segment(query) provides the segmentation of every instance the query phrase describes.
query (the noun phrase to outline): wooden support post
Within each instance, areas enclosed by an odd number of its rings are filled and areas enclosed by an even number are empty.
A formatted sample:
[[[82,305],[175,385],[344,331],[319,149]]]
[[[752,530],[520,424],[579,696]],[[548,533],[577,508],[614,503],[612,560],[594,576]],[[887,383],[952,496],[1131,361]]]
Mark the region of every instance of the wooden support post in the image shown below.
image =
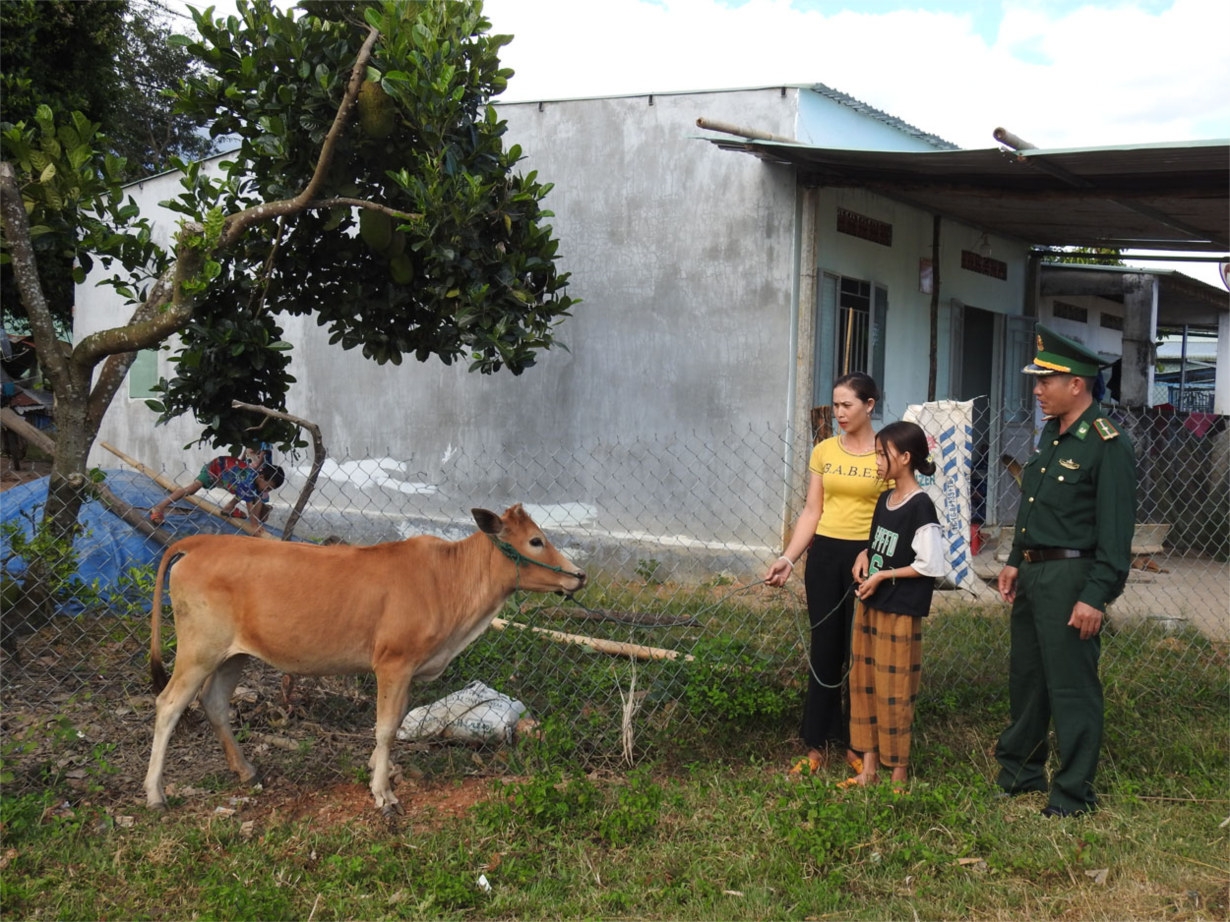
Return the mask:
[[[941,237],[942,217],[936,214],[933,218],[932,260],[932,285],[929,320],[930,326],[930,354],[927,401],[935,401],[937,392],[938,319],[941,278]],[[884,381],[878,383],[884,389]]]

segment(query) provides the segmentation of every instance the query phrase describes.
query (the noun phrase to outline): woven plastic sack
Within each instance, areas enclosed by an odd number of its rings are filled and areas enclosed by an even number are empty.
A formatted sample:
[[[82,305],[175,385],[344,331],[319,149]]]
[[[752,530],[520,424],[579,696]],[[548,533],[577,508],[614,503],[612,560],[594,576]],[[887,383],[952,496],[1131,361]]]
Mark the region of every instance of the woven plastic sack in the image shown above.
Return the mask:
[[[511,743],[518,721],[527,709],[526,705],[499,692],[475,680],[463,688],[431,704],[410,710],[396,734],[399,740],[449,739],[475,743],[501,741]]]

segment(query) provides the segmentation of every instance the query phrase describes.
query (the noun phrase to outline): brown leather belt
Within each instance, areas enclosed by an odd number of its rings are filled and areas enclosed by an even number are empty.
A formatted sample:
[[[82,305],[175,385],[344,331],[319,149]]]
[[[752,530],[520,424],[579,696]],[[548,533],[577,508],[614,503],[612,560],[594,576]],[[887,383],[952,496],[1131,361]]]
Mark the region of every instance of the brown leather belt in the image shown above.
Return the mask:
[[[1032,563],[1065,559],[1086,558],[1096,557],[1095,550],[1084,550],[1060,548],[1037,548],[1023,551],[1024,561]]]

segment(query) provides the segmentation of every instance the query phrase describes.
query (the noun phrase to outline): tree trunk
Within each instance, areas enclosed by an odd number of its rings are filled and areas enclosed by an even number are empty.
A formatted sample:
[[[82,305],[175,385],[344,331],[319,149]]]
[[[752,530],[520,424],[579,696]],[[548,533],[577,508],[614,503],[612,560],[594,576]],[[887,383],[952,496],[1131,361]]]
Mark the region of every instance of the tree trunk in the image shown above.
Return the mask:
[[[57,431],[56,451],[49,479],[48,497],[43,510],[43,521],[57,537],[69,538],[76,533],[79,509],[90,493],[85,488],[88,481],[86,464],[90,448],[97,433],[97,424],[92,424],[89,415],[89,370],[83,371],[70,361],[67,375],[54,386],[55,402],[54,413]]]

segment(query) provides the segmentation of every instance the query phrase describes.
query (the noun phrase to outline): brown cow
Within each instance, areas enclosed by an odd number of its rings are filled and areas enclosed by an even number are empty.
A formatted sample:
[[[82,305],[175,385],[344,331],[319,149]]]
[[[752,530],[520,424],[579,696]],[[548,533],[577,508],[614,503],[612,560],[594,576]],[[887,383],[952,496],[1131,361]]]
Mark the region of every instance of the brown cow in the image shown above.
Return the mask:
[[[151,673],[158,696],[152,754],[144,785],[149,807],[166,809],[162,777],[169,739],[181,714],[199,692],[202,707],[224,748],[228,764],[246,784],[259,775],[240,750],[229,726],[229,701],[248,658],[256,657],[284,672],[298,675],[377,674],[376,745],[370,760],[372,794],[381,810],[401,809],[390,784],[390,743],[408,710],[410,682],[435,679],[461,651],[483,632],[514,590],[573,593],[584,585],[587,577],[558,552],[519,504],[500,515],[483,509],[471,510],[480,531],[457,543],[426,536],[369,547],[312,545],[253,541],[241,536],[204,535],[187,538],[169,546],[160,564],[152,609]],[[174,560],[169,582],[177,634],[175,670],[168,684],[161,658],[161,595],[166,571]]]

